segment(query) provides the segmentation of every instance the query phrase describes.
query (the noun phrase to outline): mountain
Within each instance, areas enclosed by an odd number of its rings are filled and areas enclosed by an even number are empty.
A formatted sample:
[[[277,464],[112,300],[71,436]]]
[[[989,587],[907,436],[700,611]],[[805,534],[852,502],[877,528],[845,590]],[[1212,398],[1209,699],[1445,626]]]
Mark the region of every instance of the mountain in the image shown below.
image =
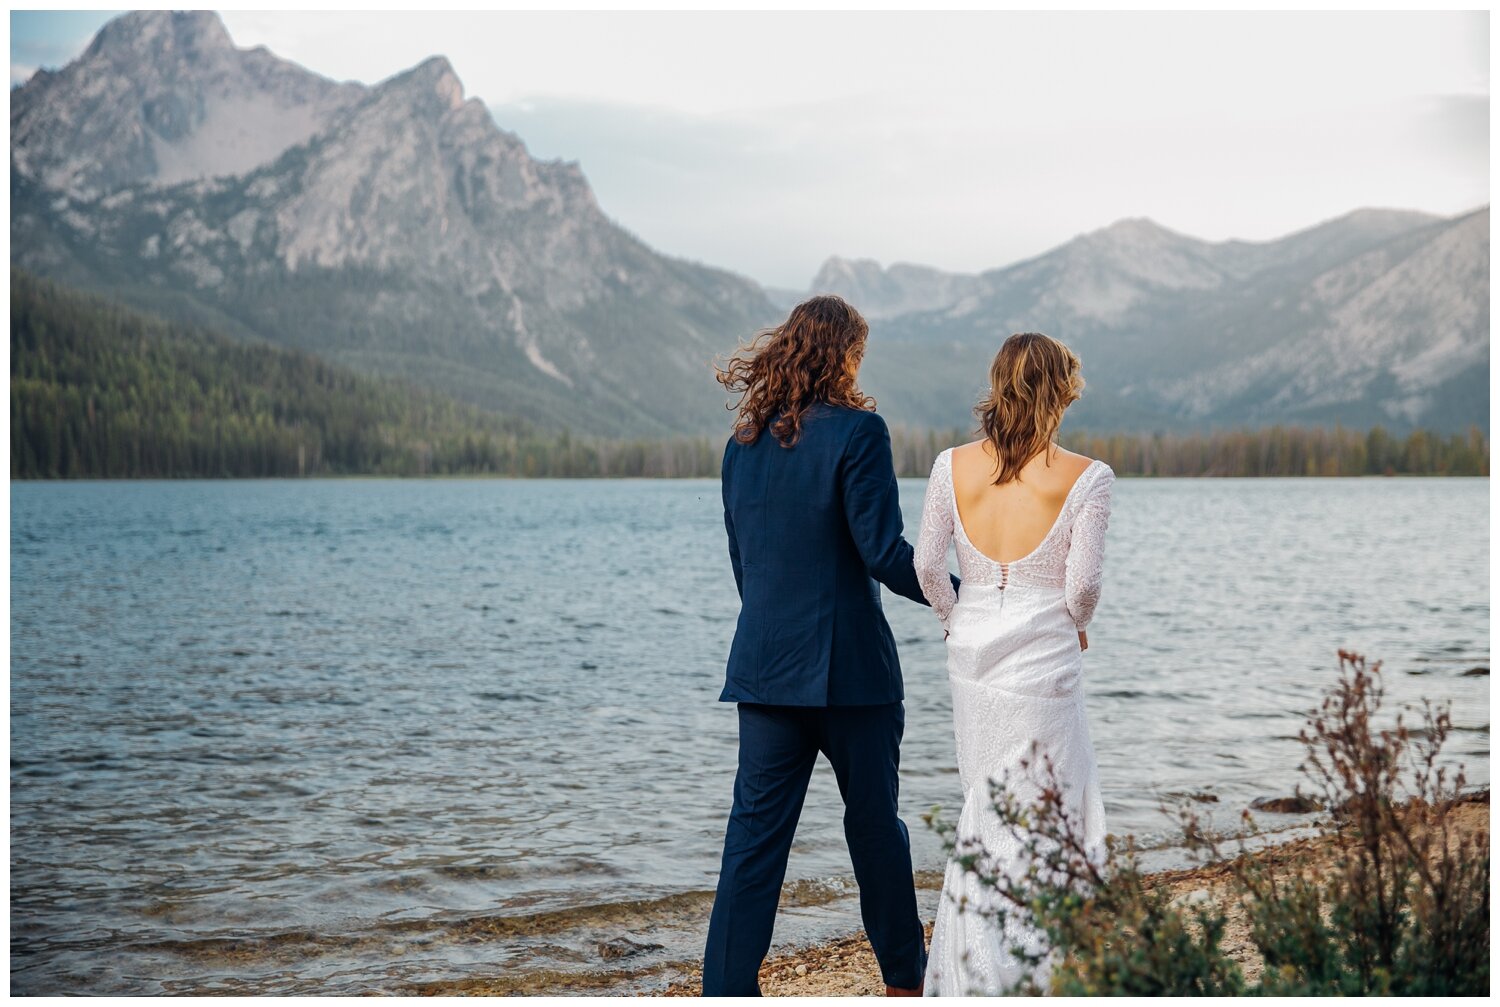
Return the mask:
[[[884,319],[873,326],[866,385],[885,404],[923,424],[962,424],[985,382],[990,357],[1010,332],[1039,329],[1064,340],[1082,356],[1089,386],[1068,422],[1096,429],[1181,429],[1280,422],[1462,429],[1472,422],[1488,426],[1488,208],[1452,220],[1399,211],[1363,210],[1271,242],[1205,242],[1139,219],[1122,221],[1022,263],[979,275],[980,290],[940,309]]]
[[[1264,347],[1188,376],[1153,383],[1153,392],[1193,417],[1236,409],[1251,417],[1288,416],[1304,422],[1348,415],[1357,424],[1362,410],[1369,422],[1454,428],[1482,417],[1487,425],[1489,340],[1488,257],[1489,212],[1484,210],[1385,242],[1324,272],[1298,290],[1293,308],[1302,325],[1264,342]]]
[[[710,360],[778,317],[778,310],[752,280],[654,252],[603,214],[577,164],[534,159],[520,139],[499,129],[479,99],[467,98],[450,64],[439,56],[375,86],[335,85],[260,51],[237,51],[215,16],[136,11],[108,23],[80,59],[56,74],[37,75],[12,96],[12,264],[237,335],[300,347],[357,369],[417,380],[487,408],[529,417],[544,425],[606,435],[657,435],[722,427],[724,399],[708,371]],[[280,104],[298,105],[304,112],[260,147],[222,143],[234,129],[239,108],[268,114]],[[163,94],[204,96],[181,117],[162,116]]]
[[[978,278],[970,275],[948,273],[929,267],[899,262],[883,269],[878,262],[868,259],[847,260],[836,256],[828,259],[816,275],[806,296],[822,293],[836,294],[858,306],[867,319],[877,319],[952,306],[978,290]]]

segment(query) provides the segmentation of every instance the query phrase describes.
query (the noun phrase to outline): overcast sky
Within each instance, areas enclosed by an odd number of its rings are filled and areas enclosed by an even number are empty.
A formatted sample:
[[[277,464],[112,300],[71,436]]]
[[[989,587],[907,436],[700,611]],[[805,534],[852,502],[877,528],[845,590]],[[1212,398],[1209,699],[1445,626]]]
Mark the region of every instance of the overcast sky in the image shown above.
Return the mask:
[[[660,250],[740,271],[768,284],[802,289],[830,253],[975,271],[1008,264],[1124,217],[1147,216],[1173,229],[1209,239],[1274,237],[1363,206],[1404,207],[1451,215],[1488,203],[1488,16],[1484,14],[449,14],[224,12],[224,21],[238,46],[262,45],[331,78],[376,82],[437,53],[448,56],[466,87],[539,156],[580,161],[606,212]],[[12,82],[76,57],[109,14],[12,13]]]

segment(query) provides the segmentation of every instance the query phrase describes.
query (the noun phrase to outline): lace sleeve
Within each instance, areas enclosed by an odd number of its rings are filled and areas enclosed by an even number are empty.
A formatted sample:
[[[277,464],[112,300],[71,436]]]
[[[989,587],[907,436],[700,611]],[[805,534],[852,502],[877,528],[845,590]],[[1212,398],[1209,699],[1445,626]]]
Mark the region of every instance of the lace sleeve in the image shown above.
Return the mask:
[[[948,617],[957,597],[948,569],[947,556],[953,533],[952,481],[949,452],[944,451],[935,461],[928,482],[919,534],[914,551],[914,562],[919,583],[926,598],[946,628]]]
[[[1101,593],[1105,536],[1111,511],[1112,487],[1115,477],[1113,470],[1104,464],[1102,471],[1087,490],[1082,505],[1073,520],[1066,564],[1065,600],[1067,608],[1079,631],[1084,630],[1091,620]]]

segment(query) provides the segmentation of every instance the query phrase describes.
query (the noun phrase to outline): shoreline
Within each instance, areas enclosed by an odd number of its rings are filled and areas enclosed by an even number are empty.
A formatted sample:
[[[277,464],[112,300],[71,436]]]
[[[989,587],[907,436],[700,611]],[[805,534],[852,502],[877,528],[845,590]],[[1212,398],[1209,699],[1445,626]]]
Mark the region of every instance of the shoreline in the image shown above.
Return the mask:
[[[763,965],[760,974],[762,993],[768,996],[883,996],[884,988],[877,962],[862,930],[848,936],[773,955]],[[1148,888],[1167,891],[1172,899],[1195,902],[1211,899],[1226,913],[1227,923],[1221,946],[1252,981],[1260,975],[1261,962],[1250,937],[1245,910],[1230,898],[1230,866],[1236,858],[1231,858],[1190,867],[1155,871],[1147,875]],[[1337,837],[1323,835],[1293,839],[1254,850],[1247,856],[1267,866],[1278,867],[1304,855],[1323,861],[1329,857]],[[1458,799],[1454,820],[1461,835],[1470,835],[1489,828],[1489,791],[1488,786]],[[683,997],[701,995],[701,974],[693,967],[690,977],[647,995]],[[924,930],[930,943],[932,923],[925,923]]]

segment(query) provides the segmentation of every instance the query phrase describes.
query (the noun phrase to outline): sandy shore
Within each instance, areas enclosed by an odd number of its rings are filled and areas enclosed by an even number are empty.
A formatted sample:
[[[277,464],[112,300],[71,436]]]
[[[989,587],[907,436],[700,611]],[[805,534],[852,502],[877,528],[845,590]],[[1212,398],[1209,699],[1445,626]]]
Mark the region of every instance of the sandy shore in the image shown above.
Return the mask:
[[[762,993],[772,996],[877,996],[885,993],[878,966],[862,931],[850,937],[792,952],[768,960],[760,973]],[[1152,888],[1165,888],[1173,898],[1216,899],[1229,917],[1223,947],[1251,980],[1258,977],[1262,965],[1250,941],[1244,909],[1231,899],[1228,861],[1194,868],[1160,872],[1149,876]],[[1269,847],[1252,855],[1266,864],[1276,866],[1308,854],[1323,861],[1329,858],[1335,841],[1332,837],[1313,837]],[[1455,811],[1459,831],[1466,836],[1489,828],[1489,796],[1487,790],[1467,798]],[[670,996],[698,996],[701,986],[697,976],[672,985],[663,994]]]

